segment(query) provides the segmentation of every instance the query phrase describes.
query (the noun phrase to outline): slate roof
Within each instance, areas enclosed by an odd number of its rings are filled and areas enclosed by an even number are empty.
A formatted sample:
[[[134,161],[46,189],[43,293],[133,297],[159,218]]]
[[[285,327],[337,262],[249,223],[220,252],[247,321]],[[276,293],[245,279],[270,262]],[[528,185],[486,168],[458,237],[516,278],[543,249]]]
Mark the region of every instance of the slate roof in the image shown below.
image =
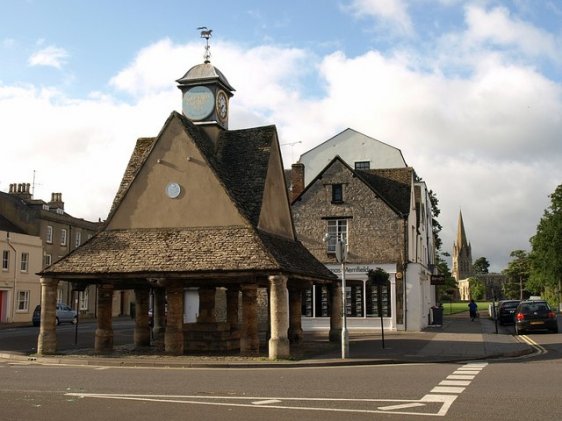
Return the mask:
[[[0,215],[0,231],[4,231],[16,233],[25,233],[24,230],[23,230],[14,224],[6,218],[4,216]]]
[[[355,173],[362,179],[377,193],[393,207],[397,211],[403,215],[407,215],[410,210],[411,191],[412,187],[413,168],[408,167],[406,168],[383,169],[361,170],[355,170]]]
[[[312,271],[330,278],[331,274],[322,264],[310,258],[310,254],[301,243],[282,239],[255,230],[247,226],[231,226],[225,227],[172,229],[143,229],[109,230],[101,232],[48,269],[50,276],[64,276],[86,274],[91,275],[118,276],[122,274],[148,276],[163,272],[182,274],[190,273],[192,277],[208,273],[235,272],[253,272],[259,269],[264,272],[289,272],[307,277]]]
[[[186,278],[210,273],[237,272],[281,272],[294,276],[318,280],[336,279],[335,275],[313,257],[300,242],[282,238],[269,234],[257,228],[272,145],[277,145],[276,127],[270,126],[222,132],[215,146],[202,129],[180,114],[173,112],[164,126],[163,131],[171,119],[178,118],[235,204],[249,224],[240,226],[214,227],[107,230],[101,231],[81,246],[43,271],[44,276],[77,278],[81,275],[96,276],[117,276],[121,274],[148,276],[163,272],[181,274]],[[145,162],[158,138],[140,138],[136,144],[113,204],[108,220],[118,207],[134,179]]]

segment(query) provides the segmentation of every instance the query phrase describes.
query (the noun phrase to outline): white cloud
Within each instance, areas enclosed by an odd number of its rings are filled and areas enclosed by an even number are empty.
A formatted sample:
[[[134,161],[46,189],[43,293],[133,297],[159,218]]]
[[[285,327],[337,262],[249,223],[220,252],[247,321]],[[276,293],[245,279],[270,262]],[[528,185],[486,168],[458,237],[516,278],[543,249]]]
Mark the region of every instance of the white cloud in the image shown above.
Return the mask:
[[[318,58],[304,50],[267,45],[249,49],[242,45],[217,42],[212,45],[213,62],[237,89],[231,103],[231,129],[276,123],[282,143],[303,142],[283,149],[285,165],[289,166],[300,154],[349,126],[401,149],[406,159],[435,192],[440,201],[444,249],[450,248],[455,234],[457,213],[462,210],[475,257],[486,256],[494,269],[501,269],[512,249],[527,247],[527,241],[547,204],[547,197],[562,180],[562,116],[562,87],[528,66],[508,62],[499,52],[482,51],[470,55],[470,71],[463,76],[449,76],[439,69],[459,57],[444,56],[433,71],[420,70],[416,53],[387,55],[372,51],[352,59],[339,52]],[[0,86],[0,125],[7,140],[2,153],[9,157],[0,168],[0,188],[5,192],[9,183],[29,182],[37,169],[37,198],[49,199],[51,192],[61,192],[71,214],[89,219],[105,218],[136,139],[157,134],[170,112],[181,107],[180,93],[175,83],[191,66],[202,62],[203,49],[200,43],[177,45],[166,39],[142,49],[130,65],[111,78],[111,86],[132,96],[132,103],[120,102],[107,93],[94,92],[86,99],[67,98],[60,92],[30,86]],[[314,78],[325,87],[323,96],[307,98],[303,84]]]
[[[380,24],[391,29],[395,33],[402,35],[412,35],[414,30],[411,18],[408,13],[407,1],[399,0],[352,0],[347,8],[351,13],[357,17],[372,17]]]
[[[466,9],[466,20],[468,27],[465,36],[469,42],[478,45],[488,42],[496,46],[514,48],[528,56],[544,56],[560,63],[560,46],[555,37],[551,34],[519,19],[512,16],[506,7],[497,7],[488,11],[480,7],[469,5]]]
[[[55,46],[51,45],[41,49],[41,50],[34,52],[29,58],[27,63],[31,66],[47,66],[56,68],[61,69],[69,55],[65,49]]]

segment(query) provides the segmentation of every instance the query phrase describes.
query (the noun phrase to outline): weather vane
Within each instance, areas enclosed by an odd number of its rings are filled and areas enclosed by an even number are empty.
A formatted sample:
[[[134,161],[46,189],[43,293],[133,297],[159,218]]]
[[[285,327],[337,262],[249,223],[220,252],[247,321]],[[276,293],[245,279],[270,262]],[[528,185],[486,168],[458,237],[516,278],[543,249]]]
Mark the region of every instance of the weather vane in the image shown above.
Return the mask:
[[[212,35],[212,29],[208,29],[206,26],[202,26],[197,28],[197,30],[200,30],[200,34],[201,38],[205,38],[206,40],[205,52],[204,57],[205,63],[209,63],[210,61],[211,54],[210,52],[209,39]]]

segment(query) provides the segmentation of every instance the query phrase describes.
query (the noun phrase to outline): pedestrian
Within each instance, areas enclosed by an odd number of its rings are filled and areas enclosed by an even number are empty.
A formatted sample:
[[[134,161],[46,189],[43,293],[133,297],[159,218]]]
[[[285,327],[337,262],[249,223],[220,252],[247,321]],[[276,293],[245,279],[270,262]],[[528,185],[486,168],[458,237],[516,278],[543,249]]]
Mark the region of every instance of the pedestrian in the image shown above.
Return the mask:
[[[477,316],[477,310],[478,306],[477,305],[473,299],[471,299],[468,305],[470,314],[471,321],[475,321],[474,320]]]

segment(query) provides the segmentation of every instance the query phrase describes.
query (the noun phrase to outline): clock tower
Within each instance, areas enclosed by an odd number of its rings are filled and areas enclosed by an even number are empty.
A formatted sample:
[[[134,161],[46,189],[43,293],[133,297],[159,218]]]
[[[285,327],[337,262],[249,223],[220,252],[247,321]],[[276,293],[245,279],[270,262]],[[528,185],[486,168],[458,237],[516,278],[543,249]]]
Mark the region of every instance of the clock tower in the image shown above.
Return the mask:
[[[188,70],[184,76],[177,80],[178,87],[182,92],[182,111],[185,117],[189,118],[194,124],[220,128],[228,130],[229,106],[229,100],[235,90],[230,84],[222,72],[210,63],[210,49],[208,41],[213,31],[201,26],[201,37],[206,39],[204,63],[195,66]]]

